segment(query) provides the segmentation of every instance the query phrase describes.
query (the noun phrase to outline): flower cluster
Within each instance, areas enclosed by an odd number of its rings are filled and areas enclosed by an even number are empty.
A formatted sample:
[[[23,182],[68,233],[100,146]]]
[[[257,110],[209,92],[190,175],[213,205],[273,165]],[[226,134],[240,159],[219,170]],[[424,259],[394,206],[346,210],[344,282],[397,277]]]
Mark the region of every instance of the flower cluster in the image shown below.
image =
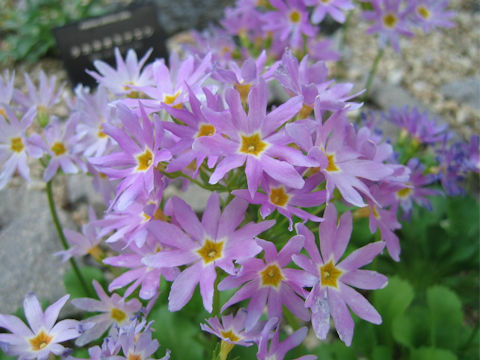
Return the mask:
[[[53,326],[66,296],[47,309],[43,316],[38,301],[27,295],[25,310],[30,329],[9,315],[0,315],[0,326],[13,333],[0,336],[4,352],[32,360],[65,353],[59,342],[75,338],[79,347],[103,337],[103,344],[89,348],[90,359],[150,359],[160,346],[152,336],[155,324],[148,322],[151,309],[161,305],[159,294],[162,284],[168,293],[168,311],[179,311],[190,302],[198,286],[204,309],[213,315],[200,328],[222,340],[218,356],[225,360],[234,345],[258,347],[257,359],[282,359],[307,336],[307,327],[302,327],[280,342],[280,333],[288,321],[285,310],[313,329],[317,338],[324,340],[330,331],[331,319],[340,339],[349,347],[355,332],[350,310],[362,319],[378,325],[383,319],[363,293],[387,286],[387,277],[366,267],[386,250],[392,259],[400,261],[401,245],[395,231],[402,228],[397,216],[410,217],[414,203],[431,208],[428,198],[442,193],[432,186],[439,180],[448,194],[459,193],[465,176],[480,169],[479,138],[474,136],[469,143],[451,144],[452,132],[416,109],[393,109],[379,118],[400,128],[393,145],[379,134],[377,116],[365,116],[363,123],[352,122],[352,112],[363,105],[354,100],[353,84],[331,80],[324,60],[332,57],[322,44],[316,42],[317,26],[328,14],[340,23],[346,21],[344,12],[354,8],[351,0],[272,0],[268,2],[244,0],[226,12],[222,31],[197,35],[203,49],[187,53],[183,58],[173,53],[168,62],[161,58],[147,64],[149,52],[139,60],[131,49],[124,60],[116,49],[116,68],[96,60],[95,71],[88,72],[99,82],[95,92],[79,86],[69,104],[69,116],[63,121],[55,115],[54,106],[59,99],[55,81],[41,73],[38,89],[27,76],[28,95],[13,89],[14,74],[6,73],[0,80],[0,190],[16,174],[29,181],[28,159],[40,159],[44,181],[49,183],[59,173],[71,174],[81,172],[92,175],[93,186],[105,199],[105,212],[98,219],[92,209],[81,233],[65,229],[65,237],[72,247],[57,254],[65,261],[88,254],[114,271],[107,293],[98,282],[92,283],[98,298],[74,298],[75,307],[95,315],[80,322],[65,320]],[[450,25],[446,4],[429,1],[403,3],[375,0],[364,17],[377,23],[369,29],[396,46],[398,34],[408,35],[412,23],[427,29]],[[370,233],[378,235],[378,240],[358,248],[349,243],[356,219],[368,216]],[[211,192],[200,216],[179,193],[192,185]],[[239,36],[245,47],[268,43],[267,49],[250,58],[248,51],[238,54],[232,35]],[[285,99],[272,105],[273,91],[281,91]],[[222,304],[218,303],[221,291],[232,295]],[[306,49],[324,49],[307,55]],[[430,162],[424,160],[430,149]],[[311,354],[300,359],[315,359]]]

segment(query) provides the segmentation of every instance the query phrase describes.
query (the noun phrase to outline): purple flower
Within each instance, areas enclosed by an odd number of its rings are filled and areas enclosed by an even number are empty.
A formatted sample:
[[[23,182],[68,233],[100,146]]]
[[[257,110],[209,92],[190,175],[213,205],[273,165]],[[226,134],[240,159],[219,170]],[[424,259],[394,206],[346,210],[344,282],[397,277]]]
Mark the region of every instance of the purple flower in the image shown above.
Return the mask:
[[[447,143],[447,136],[445,136],[441,149],[437,150],[438,173],[443,188],[449,196],[454,196],[463,195],[465,191],[463,187],[468,168],[466,159],[470,156],[470,152],[463,142],[458,142],[451,144]]]
[[[303,236],[294,236],[288,242],[279,253],[272,242],[258,239],[257,243],[265,250],[264,260],[253,258],[240,262],[242,267],[238,274],[229,276],[219,283],[218,289],[222,291],[239,287],[244,284],[223,306],[222,311],[230,306],[246,299],[250,298],[245,326],[247,330],[252,329],[259,319],[267,305],[269,318],[275,317],[282,318],[282,305],[286,306],[294,315],[305,321],[310,319],[309,312],[304,306],[304,302],[302,298],[305,294],[303,287],[309,283],[309,275],[302,271],[285,267],[291,263],[292,256],[299,253],[303,246],[304,241]]]
[[[407,105],[401,109],[391,108],[388,114],[384,114],[384,118],[391,122],[401,129],[399,137],[400,142],[410,138],[414,145],[418,145],[422,143],[429,144],[442,141],[448,129],[448,124],[437,124],[438,119],[429,119],[429,115],[427,111],[421,113],[417,108],[413,108],[410,110]]]
[[[480,173],[480,136],[476,135],[472,135],[470,138],[470,142],[468,147],[467,149],[467,153],[466,166],[468,170],[473,172]]]
[[[315,104],[315,115],[317,123],[310,120],[298,121],[286,126],[287,132],[301,148],[309,152],[309,156],[320,164],[320,171],[326,178],[326,192],[327,200],[331,199],[335,187],[339,190],[344,200],[356,206],[363,207],[365,204],[360,192],[369,198],[373,199],[365,182],[359,179],[378,181],[392,174],[393,170],[379,161],[375,161],[364,158],[362,154],[349,147],[346,142],[347,127],[351,127],[345,115],[346,110],[335,113],[323,124],[318,100]],[[316,134],[314,142],[311,137],[314,130]]]
[[[103,86],[99,86],[94,94],[90,94],[85,88],[81,88],[77,89],[75,106],[72,117],[76,120],[76,137],[75,152],[81,152],[84,157],[97,157],[103,155],[111,149],[113,144],[113,140],[103,132],[103,123],[116,124],[117,120],[114,115],[106,90]]]
[[[148,236],[147,225],[153,219],[163,219],[163,214],[160,208],[160,204],[162,196],[163,190],[166,186],[158,177],[154,185],[154,190],[148,194],[144,193],[140,194],[135,201],[130,204],[123,210],[113,209],[107,213],[103,219],[96,221],[95,225],[102,228],[98,235],[100,237],[107,236],[106,243],[115,243],[120,241],[121,246],[128,247],[133,241],[138,247],[142,247]]]
[[[406,186],[395,191],[395,195],[403,211],[404,220],[410,218],[413,208],[413,204],[414,202],[432,211],[432,206],[430,202],[427,198],[427,196],[432,196],[441,195],[442,191],[427,188],[426,186],[438,180],[438,176],[431,174],[425,174],[425,167],[416,157],[409,160],[407,165],[411,170],[410,178]]]
[[[184,46],[186,52],[203,57],[208,53],[212,53],[212,61],[224,64],[232,59],[233,54],[236,49],[236,45],[232,36],[223,29],[212,25],[211,24],[208,28],[200,32],[194,30],[190,31],[194,39],[194,44],[187,43]]]
[[[11,74],[6,69],[3,76],[0,75],[0,115],[4,117],[6,116],[5,109],[2,107],[5,105],[9,105],[12,100],[14,93],[14,88],[15,74],[14,70]]]
[[[149,235],[142,247],[138,247],[135,243],[130,244],[129,251],[123,251],[120,255],[107,258],[103,261],[107,265],[130,268],[112,281],[109,285],[109,291],[113,291],[132,283],[124,293],[124,297],[128,297],[141,285],[139,295],[141,299],[148,300],[152,298],[158,293],[161,277],[164,276],[167,281],[174,281],[179,273],[178,269],[173,267],[163,268],[153,268],[144,264],[142,260],[147,258],[161,251],[164,251],[164,245],[160,243],[153,237]]]
[[[367,29],[367,34],[379,33],[379,43],[381,48],[383,48],[390,42],[395,51],[399,52],[399,35],[410,37],[414,34],[407,29],[408,22],[407,21],[408,10],[401,10],[401,2],[397,0],[370,0],[374,11],[367,11],[363,13],[364,19],[375,22],[371,27]]]
[[[264,322],[259,322],[252,330],[246,331],[245,327],[245,323],[247,316],[247,311],[244,309],[239,309],[235,317],[231,314],[222,317],[220,322],[217,317],[207,319],[207,325],[203,324],[200,324],[202,330],[210,333],[231,344],[237,344],[243,346],[250,346],[259,340],[261,328],[264,326]]]
[[[73,256],[84,256],[89,254],[97,260],[101,260],[103,257],[103,252],[98,246],[102,240],[98,235],[98,227],[95,225],[96,217],[93,207],[89,207],[89,219],[88,223],[82,226],[82,234],[68,229],[64,229],[65,236],[71,247],[67,250],[58,252],[53,255],[61,255],[63,263]]]
[[[264,37],[265,33],[261,31],[262,21],[261,17],[262,15],[257,6],[259,2],[258,0],[246,0],[242,1],[237,1],[234,8],[225,8],[224,17],[220,22],[223,28],[233,35],[238,35],[241,37],[247,35],[251,39]]]
[[[80,335],[79,329],[79,322],[75,320],[63,320],[55,324],[61,309],[65,304],[70,295],[66,295],[50,306],[43,312],[40,304],[37,298],[32,292],[26,295],[24,302],[24,311],[29,327],[24,324],[18,317],[10,315],[0,314],[0,327],[11,333],[0,333],[0,347],[7,355],[16,356],[20,359],[33,359],[44,360],[48,359],[50,354],[54,354],[58,356],[62,355],[66,349],[60,343],[76,338]]]
[[[171,250],[162,251],[142,260],[147,265],[155,268],[162,267],[174,267],[184,265],[190,265],[174,280],[169,297],[169,311],[179,311],[190,299],[197,284],[199,283],[204,306],[207,311],[211,312],[216,275],[216,267],[220,268],[229,274],[234,274],[237,270],[232,262],[254,257],[261,249],[255,242],[254,237],[271,227],[274,221],[266,221],[259,223],[249,223],[236,231],[236,229],[243,220],[248,203],[240,199],[233,199],[221,214],[220,212],[219,197],[217,193],[213,192],[209,199],[201,222],[188,204],[177,197],[171,198],[174,218],[182,229],[175,225],[161,221],[152,221],[149,227],[155,237],[162,243],[171,246]]]
[[[25,112],[29,109],[36,108],[38,116],[48,116],[51,109],[59,100],[60,95],[62,92],[65,84],[61,84],[57,92],[55,90],[57,83],[56,76],[47,77],[45,73],[41,70],[39,74],[39,85],[38,90],[34,85],[29,76],[25,73],[24,75],[28,90],[28,94],[26,95],[17,90],[15,91],[14,96],[15,100],[20,104]],[[45,125],[48,121],[44,123]]]
[[[150,66],[145,67],[142,71],[142,68],[153,50],[151,48],[139,61],[136,54],[132,49],[128,50],[125,61],[123,59],[118,48],[114,48],[117,69],[113,68],[104,62],[99,60],[94,61],[94,65],[99,73],[88,70],[86,71],[100,84],[116,95],[124,95],[136,98],[140,95],[132,88],[135,86],[144,86],[152,84],[153,80]]]
[[[147,324],[143,330],[141,326],[136,326],[136,322],[132,322],[125,333],[120,334],[118,341],[118,345],[120,345],[124,356],[116,356],[116,360],[156,360],[150,357],[156,352],[160,345],[156,339],[152,339],[151,324]],[[166,355],[159,360],[170,360],[170,351],[167,350]]]
[[[330,315],[333,319],[340,338],[348,347],[351,343],[353,335],[354,323],[347,306],[362,319],[377,324],[381,323],[381,317],[369,302],[359,293],[349,286],[353,286],[362,289],[376,289],[383,288],[387,282],[387,278],[379,273],[368,270],[360,270],[359,268],[371,262],[384,248],[383,242],[377,242],[369,244],[353,252],[343,260],[339,262],[347,247],[352,230],[352,217],[350,212],[344,213],[337,224],[337,213],[335,205],[331,204],[326,208],[324,216],[325,221],[319,225],[320,253],[313,234],[304,224],[297,224],[297,232],[305,237],[305,248],[310,258],[302,254],[293,256],[293,261],[311,275],[313,280],[312,289],[304,305],[312,309],[312,322],[313,328],[318,338],[325,339],[330,327]]]
[[[65,124],[63,128],[59,120],[55,119],[45,128],[44,135],[46,141],[46,145],[43,145],[46,153],[51,156],[50,160],[43,174],[43,181],[48,182],[55,176],[59,168],[66,174],[73,174],[79,172],[79,167],[83,169],[84,165],[78,155],[74,153],[75,137],[74,130],[75,124],[70,118]]]
[[[340,58],[340,53],[334,50],[333,49],[333,41],[329,39],[325,40],[314,38],[309,38],[307,42],[307,54],[313,59],[320,61],[338,61]]]
[[[105,292],[98,282],[94,279],[93,285],[100,301],[88,298],[79,298],[72,300],[73,305],[82,310],[90,312],[100,312],[101,314],[90,317],[83,321],[88,329],[76,340],[76,346],[82,346],[102,336],[105,331],[112,327],[111,332],[113,331],[112,325],[119,327],[127,325],[136,312],[140,311],[141,303],[136,299],[126,301],[117,294],[113,294],[110,298]]]
[[[194,149],[210,154],[224,157],[218,164],[210,178],[209,183],[215,184],[224,177],[227,172],[246,163],[245,172],[249,191],[252,197],[255,193],[265,172],[274,179],[287,186],[298,189],[303,187],[304,181],[293,165],[308,166],[315,164],[310,161],[298,150],[287,146],[292,140],[283,133],[277,133],[278,128],[297,114],[302,105],[302,98],[297,96],[289,100],[268,114],[266,112],[268,96],[268,91],[266,83],[260,79],[259,83],[252,88],[248,97],[249,111],[247,116],[242,105],[239,93],[231,88],[226,90],[226,99],[231,116],[231,120],[221,116],[215,118],[211,115],[210,119],[217,128],[225,127],[223,134],[216,134],[212,136],[198,138]]]
[[[258,345],[257,359],[262,360],[283,360],[287,352],[301,344],[307,335],[308,331],[307,327],[303,327],[291,334],[287,339],[282,342],[279,341],[280,323],[277,318],[270,318],[264,328],[261,335],[261,339]],[[306,355],[294,360],[315,360],[318,358],[313,355]],[[275,327],[274,333],[272,338],[271,333]]]
[[[397,221],[397,210],[398,206],[396,202],[395,191],[392,191],[392,187],[385,183],[378,186],[372,186],[371,190],[373,195],[378,202],[378,204],[374,204],[371,200],[366,200],[369,206],[359,210],[361,215],[363,211],[369,211],[369,225],[370,231],[373,235],[379,227],[382,240],[384,241],[390,256],[396,261],[400,261],[400,255],[401,249],[398,236],[394,232],[394,231],[401,228],[401,224]]]
[[[38,158],[42,153],[41,149],[30,142],[26,135],[26,131],[30,126],[36,114],[36,110],[32,109],[23,115],[22,119],[19,121],[14,112],[8,105],[2,108],[4,116],[0,115],[0,163],[2,166],[0,169],[0,190],[4,188],[17,170],[24,180],[28,182],[30,181],[28,162],[28,155]]]
[[[351,0],[303,0],[307,6],[315,6],[312,15],[312,23],[316,24],[320,23],[328,13],[333,19],[335,19],[337,22],[344,23],[346,18],[342,11],[354,9],[354,6]]]
[[[104,156],[88,159],[98,170],[106,175],[111,179],[117,179],[121,180],[117,188],[117,194],[111,206],[119,210],[124,210],[140,195],[144,192],[150,193],[154,189],[155,176],[160,176],[155,169],[159,162],[169,160],[171,156],[170,152],[162,147],[164,133],[161,122],[157,119],[152,123],[141,105],[140,110],[140,118],[124,105],[118,104],[117,108],[123,127],[122,129],[106,123],[103,131],[117,141],[121,151]]]
[[[193,170],[193,176],[196,177],[201,166],[206,158],[210,168],[214,166],[217,161],[218,156],[209,155],[202,151],[197,151],[193,146],[194,142],[199,138],[206,136],[212,136],[217,132],[222,130],[216,128],[209,119],[209,115],[212,111],[207,111],[200,101],[195,95],[191,89],[189,89],[189,99],[191,110],[183,109],[178,109],[174,107],[166,107],[168,113],[185,124],[183,125],[173,122],[164,122],[163,127],[179,138],[176,144],[169,149],[175,157],[170,162],[166,170],[169,172]],[[220,99],[213,95],[208,89],[204,88],[204,92],[207,99],[207,104],[214,107],[214,111],[222,111]]]
[[[276,210],[281,214],[289,219],[289,230],[292,231],[293,227],[292,215],[294,215],[306,221],[308,220],[320,223],[323,219],[304,210],[300,207],[314,207],[325,203],[325,190],[314,191],[320,182],[319,176],[314,176],[307,179],[302,189],[294,189],[286,187],[269,178],[265,178],[261,185],[264,193],[258,192],[252,198],[247,190],[234,190],[232,194],[248,201],[253,204],[261,204],[260,213],[263,219]]]
[[[278,38],[280,41],[285,42],[294,50],[299,51],[303,51],[304,43],[303,34],[310,38],[317,34],[317,29],[310,24],[308,14],[302,1],[300,0],[286,0],[286,4],[283,0],[270,0],[270,3],[276,10],[266,12],[262,17],[264,31],[273,31],[273,38]]]
[[[444,9],[448,6],[449,0],[410,0],[414,22],[421,26],[426,33],[438,27],[450,28],[455,26],[455,23],[450,20],[457,14],[453,11],[448,11]]]
[[[261,76],[266,81],[270,80],[276,68],[276,64],[269,68],[265,66],[267,59],[266,51],[264,50],[258,57],[256,60],[249,58],[243,62],[241,67],[234,61],[228,62],[228,69],[226,69],[219,67],[214,70],[212,77],[225,84],[233,85],[240,93],[242,101],[246,101],[251,88],[251,87],[255,85]]]
[[[299,63],[296,57],[290,51],[286,51],[282,57],[281,61],[275,73],[277,79],[291,96],[302,95],[304,103],[299,115],[300,118],[306,118],[313,110],[315,99],[319,94],[317,86],[326,81],[328,73],[329,72],[324,62],[318,62],[310,65],[308,56],[303,57],[302,61]]]
[[[131,99],[127,99],[122,101],[130,107],[136,107],[140,102],[148,113],[155,112],[165,108],[165,106],[173,106],[179,108],[183,108],[183,104],[188,98],[188,87],[196,93],[199,93],[202,84],[210,73],[212,55],[210,52],[200,60],[192,55],[181,61],[175,52],[171,54],[168,67],[163,59],[155,61],[152,65],[153,84],[144,86],[135,87],[135,89],[146,94],[150,98],[137,100]]]

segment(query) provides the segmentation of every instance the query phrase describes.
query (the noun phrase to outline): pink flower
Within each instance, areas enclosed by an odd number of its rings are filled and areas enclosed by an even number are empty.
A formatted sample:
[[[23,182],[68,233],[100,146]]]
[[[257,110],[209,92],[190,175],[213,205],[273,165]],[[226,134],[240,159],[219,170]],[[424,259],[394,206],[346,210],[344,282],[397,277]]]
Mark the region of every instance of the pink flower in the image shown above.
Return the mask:
[[[298,189],[303,187],[304,180],[293,165],[310,166],[316,164],[309,160],[299,150],[286,146],[292,141],[285,133],[277,131],[282,125],[296,115],[302,106],[302,96],[296,96],[267,114],[268,89],[264,80],[260,79],[258,84],[252,88],[248,96],[249,111],[247,116],[242,105],[239,93],[233,89],[226,89],[226,99],[231,116],[228,120],[225,116],[215,116],[211,113],[210,120],[215,127],[223,131],[211,136],[200,137],[195,143],[194,149],[223,157],[216,167],[209,181],[212,185],[218,183],[228,172],[245,164],[245,172],[249,191],[252,198],[258,188],[264,172],[274,179],[287,186]]]
[[[376,181],[382,180],[393,173],[392,169],[381,162],[368,159],[363,154],[348,146],[347,139],[347,134],[351,136],[351,132],[347,133],[347,127],[353,127],[348,123],[345,113],[347,109],[336,112],[323,124],[321,114],[319,99],[315,103],[315,111],[316,123],[310,120],[298,121],[286,126],[287,132],[301,148],[309,152],[309,156],[320,165],[319,170],[326,178],[326,192],[327,200],[331,199],[335,187],[339,190],[344,200],[353,205],[361,207],[365,206],[361,193],[369,198],[374,199],[370,192],[365,180]],[[312,139],[312,133],[315,133],[315,140]],[[372,143],[374,154],[376,150]]]
[[[377,324],[381,323],[381,317],[372,305],[359,293],[349,286],[354,286],[361,289],[376,289],[383,288],[387,283],[387,278],[377,272],[366,270],[360,270],[359,268],[371,262],[384,248],[384,242],[377,242],[369,244],[355,251],[341,261],[340,260],[345,251],[349,241],[352,229],[352,217],[350,212],[344,213],[337,224],[337,212],[334,205],[330,204],[326,209],[324,216],[325,220],[319,227],[320,253],[314,235],[304,224],[297,224],[297,232],[305,237],[305,248],[310,258],[302,254],[293,256],[293,261],[300,267],[309,273],[312,289],[305,302],[305,306],[311,308],[313,328],[318,338],[325,339],[330,327],[330,316],[333,318],[337,332],[342,340],[348,347],[351,343],[353,335],[354,323],[347,306],[362,319]]]
[[[197,284],[199,284],[204,306],[207,311],[212,312],[212,303],[217,266],[231,275],[237,272],[233,262],[254,257],[261,249],[255,242],[254,237],[271,227],[274,221],[266,221],[259,223],[249,223],[236,231],[236,229],[243,220],[248,203],[240,199],[235,199],[230,202],[221,214],[220,212],[219,197],[217,193],[213,192],[209,199],[201,222],[188,204],[177,197],[172,198],[174,220],[178,223],[181,228],[173,224],[161,221],[152,221],[149,227],[155,237],[162,243],[172,248],[143,259],[146,265],[156,268],[189,265],[173,282],[169,298],[169,311],[179,311],[190,299]]]
[[[282,305],[286,306],[292,313],[304,321],[308,321],[310,317],[308,310],[304,306],[304,302],[302,298],[305,294],[303,287],[309,283],[311,277],[303,271],[285,267],[291,263],[292,256],[299,253],[303,246],[304,241],[303,236],[294,236],[288,242],[278,253],[275,246],[271,241],[257,240],[257,243],[265,250],[264,259],[252,258],[241,262],[242,268],[237,274],[229,276],[219,283],[218,287],[220,291],[236,288],[240,288],[223,306],[222,311],[234,304],[250,298],[245,328],[249,331],[256,324],[267,305],[269,318],[276,317],[282,319]]]
[[[50,306],[43,312],[40,304],[37,298],[32,292],[26,295],[24,302],[24,311],[29,327],[26,326],[18,317],[10,315],[0,314],[0,328],[3,328],[12,333],[0,333],[0,347],[7,355],[16,356],[20,359],[33,359],[44,360],[48,359],[50,354],[54,354],[58,356],[62,355],[66,349],[60,343],[76,338],[80,335],[79,328],[79,322],[75,320],[63,320],[55,324],[61,309],[65,304],[70,295],[66,295]]]
[[[5,105],[3,111],[3,117],[1,112],[0,115],[0,190],[5,187],[17,170],[24,180],[30,182],[30,173],[28,165],[28,156],[39,158],[43,152],[41,148],[32,144],[30,140],[26,135],[26,131],[30,126],[36,114],[36,110],[32,109],[23,115],[22,119],[19,121],[16,116],[14,111],[10,107]],[[36,135],[37,140],[40,137]]]
[[[301,344],[307,335],[308,331],[307,327],[303,327],[291,334],[288,338],[281,342],[279,341],[280,323],[277,318],[270,318],[262,331],[261,337],[258,345],[257,360],[268,360],[272,359],[277,360],[283,360],[286,354],[292,349]],[[294,360],[315,360],[318,358],[314,355],[306,355]],[[272,330],[274,331],[273,337],[271,334]]]
[[[90,317],[83,321],[87,329],[76,341],[76,345],[82,346],[100,337],[107,329],[111,328],[111,333],[113,330],[112,324],[118,327],[124,326],[129,324],[130,320],[141,308],[141,304],[136,298],[128,301],[116,294],[109,297],[98,282],[94,280],[93,285],[100,300],[85,298],[79,298],[72,300],[73,305],[80,309],[90,312],[100,312],[101,314]]]
[[[131,87],[136,86],[144,86],[152,84],[153,80],[150,65],[141,70],[153,50],[151,48],[139,61],[136,54],[131,48],[127,53],[126,58],[124,61],[118,48],[114,48],[117,69],[113,68],[104,62],[99,60],[94,61],[94,65],[99,73],[87,70],[88,75],[89,74],[97,80],[99,84],[103,86],[116,95],[129,95],[133,96],[132,92],[136,91]]]
[[[160,121],[151,122],[144,110],[140,106],[140,118],[124,105],[118,104],[119,117],[123,125],[122,129],[105,123],[104,132],[118,142],[121,151],[104,156],[87,159],[99,170],[111,179],[117,179],[121,180],[117,188],[117,194],[111,206],[119,210],[125,210],[139,196],[145,192],[149,193],[153,190],[156,176],[161,176],[155,168],[159,162],[169,160],[171,156],[170,152],[162,147],[164,134]]]

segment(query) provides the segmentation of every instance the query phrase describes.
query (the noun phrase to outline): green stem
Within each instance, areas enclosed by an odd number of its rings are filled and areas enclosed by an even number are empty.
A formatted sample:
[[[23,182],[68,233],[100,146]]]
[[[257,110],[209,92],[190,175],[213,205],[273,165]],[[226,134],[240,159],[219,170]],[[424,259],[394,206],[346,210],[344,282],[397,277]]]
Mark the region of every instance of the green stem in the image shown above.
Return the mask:
[[[340,52],[342,52],[344,48],[346,43],[347,33],[351,20],[353,14],[353,10],[351,10],[349,11],[344,24],[343,23],[342,36],[340,42],[339,48]]]
[[[193,178],[179,171],[171,173],[159,169],[160,172],[167,177],[171,179],[182,178],[184,178],[188,180],[202,188],[210,191],[227,192],[229,191],[225,188],[225,187],[217,185],[208,185],[204,184]]]
[[[46,189],[49,206],[50,211],[55,227],[64,249],[68,251],[69,247],[62,228],[57,212],[53,196],[52,185],[53,180],[49,180],[46,185]],[[88,286],[82,274],[81,273],[75,260],[72,256],[69,260],[72,267],[84,290],[86,294],[90,296],[92,295]]]
[[[363,101],[367,101],[368,97],[373,80],[377,71],[378,66],[381,59],[384,53],[384,49],[380,47],[375,58],[371,69],[369,73],[365,87],[365,92],[362,98]]]
[[[217,288],[220,281],[220,277],[218,271],[217,272],[217,276],[214,283],[214,287],[213,304],[213,309],[212,314],[215,318],[216,317],[220,315],[220,299],[219,292]]]

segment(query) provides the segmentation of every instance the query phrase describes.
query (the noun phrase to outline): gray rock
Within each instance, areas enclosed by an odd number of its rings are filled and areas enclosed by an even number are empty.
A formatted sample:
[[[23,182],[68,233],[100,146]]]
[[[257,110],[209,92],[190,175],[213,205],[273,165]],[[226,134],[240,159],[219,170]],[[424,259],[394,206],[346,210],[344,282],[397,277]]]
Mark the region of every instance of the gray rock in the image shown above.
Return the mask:
[[[439,89],[444,96],[449,97],[464,103],[470,106],[475,109],[480,110],[480,77],[475,77],[460,79],[444,85]]]
[[[85,174],[76,174],[73,176],[67,176],[67,199],[70,204],[74,204],[80,202],[85,202],[95,207],[105,207],[103,198],[99,193],[95,191],[92,182],[92,177]]]
[[[173,196],[177,196],[184,200],[191,206],[194,211],[198,213],[202,212],[205,209],[209,196],[210,198],[211,192],[200,187],[194,184],[190,184],[185,192],[181,191],[178,187],[174,186],[170,186],[166,189],[164,194],[165,198],[169,198]]]
[[[52,302],[66,294],[63,284],[63,275],[69,267],[68,263],[62,264],[59,258],[51,255],[63,248],[57,236],[54,225],[49,212],[46,195],[44,191],[8,188],[0,192],[0,244],[0,273],[2,277],[0,289],[0,313],[11,313],[22,306],[25,294],[33,290],[40,299]],[[64,211],[60,210],[59,215],[63,224],[70,228],[74,228],[73,222],[69,219]]]
[[[400,86],[391,84],[387,82],[382,82],[377,80],[373,82],[370,92],[369,97],[376,105],[382,109],[386,110],[392,107],[400,108],[405,106],[416,107],[422,110],[427,110],[425,106],[416,99],[406,90]]]
[[[235,1],[231,0],[179,0],[175,1],[167,0],[155,0],[154,2],[158,7],[159,20],[162,26],[169,35],[184,30],[188,30],[194,28],[203,28],[213,21],[218,21],[223,15],[224,8],[228,5],[232,5]]]

